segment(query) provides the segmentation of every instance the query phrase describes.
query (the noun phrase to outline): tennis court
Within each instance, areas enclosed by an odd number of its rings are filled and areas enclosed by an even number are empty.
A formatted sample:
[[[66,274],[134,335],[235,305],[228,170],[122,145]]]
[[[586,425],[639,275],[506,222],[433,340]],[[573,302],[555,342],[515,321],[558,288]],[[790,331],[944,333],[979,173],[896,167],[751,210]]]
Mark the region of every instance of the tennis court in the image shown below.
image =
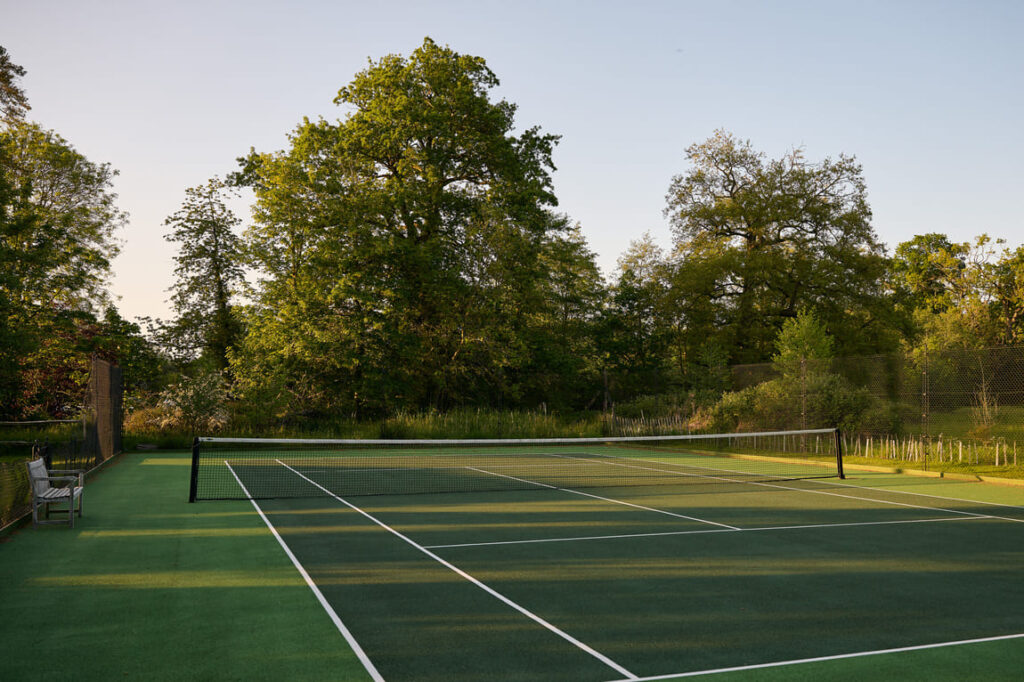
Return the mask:
[[[905,660],[934,651],[968,660],[979,647],[998,645],[1000,654],[980,669],[991,679],[1024,663],[1024,493],[1019,489],[1000,492],[997,502],[959,493],[937,479],[858,474],[842,480],[827,466],[832,453],[799,440],[806,461],[746,454],[711,468],[707,444],[623,443],[559,443],[506,453],[467,442],[459,451],[424,451],[417,442],[404,449],[329,453],[271,443],[210,443],[212,452],[193,467],[192,497],[248,498],[291,561],[372,680],[655,680],[690,674],[810,675],[816,664],[861,671],[884,658]],[[729,443],[729,450],[751,452],[747,444]]]

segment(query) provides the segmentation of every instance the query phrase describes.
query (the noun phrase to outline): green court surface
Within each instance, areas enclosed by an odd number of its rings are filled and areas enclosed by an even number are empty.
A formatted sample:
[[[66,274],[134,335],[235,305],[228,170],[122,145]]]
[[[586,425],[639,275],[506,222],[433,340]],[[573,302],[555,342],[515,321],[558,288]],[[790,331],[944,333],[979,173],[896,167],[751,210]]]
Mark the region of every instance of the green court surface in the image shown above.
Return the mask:
[[[2,678],[119,679],[542,680],[573,682],[684,679],[683,675],[715,680],[1020,679],[1024,664],[1024,488],[854,471],[847,480],[751,481],[291,499],[187,502],[189,471],[187,454],[127,454],[86,484],[86,514],[75,527],[20,528],[0,543]],[[291,474],[315,488],[317,470],[295,467]]]

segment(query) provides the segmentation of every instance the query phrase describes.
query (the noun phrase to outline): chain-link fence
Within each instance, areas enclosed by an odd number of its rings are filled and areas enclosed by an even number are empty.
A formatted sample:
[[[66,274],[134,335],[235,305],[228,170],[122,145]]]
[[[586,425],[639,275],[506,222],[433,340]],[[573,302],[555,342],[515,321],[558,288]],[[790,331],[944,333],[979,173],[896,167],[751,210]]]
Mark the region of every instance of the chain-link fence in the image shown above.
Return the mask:
[[[0,530],[31,511],[31,499],[25,462],[42,456],[49,468],[90,471],[121,451],[122,398],[121,373],[119,367],[94,357],[85,397],[82,421],[50,420],[3,423],[15,437],[6,437],[0,434]]]
[[[844,429],[847,455],[852,459],[895,460],[925,468],[984,470],[1005,474],[1019,473],[1024,464],[1024,346],[974,350],[953,350],[817,360],[802,360],[786,368],[773,363],[732,367],[733,395],[745,396],[745,400],[732,399],[738,407],[750,407],[749,413],[736,415],[745,428],[812,428],[838,425]]]

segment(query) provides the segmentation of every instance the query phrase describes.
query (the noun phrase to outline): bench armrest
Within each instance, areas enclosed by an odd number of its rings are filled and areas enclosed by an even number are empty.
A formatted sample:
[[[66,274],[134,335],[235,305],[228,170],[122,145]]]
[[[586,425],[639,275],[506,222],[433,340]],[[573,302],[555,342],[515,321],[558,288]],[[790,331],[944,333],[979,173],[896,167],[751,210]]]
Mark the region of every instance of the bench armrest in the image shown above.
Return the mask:
[[[77,476],[47,476],[46,479],[50,481],[70,481],[79,482],[79,477]]]
[[[83,479],[85,471],[83,470],[48,470],[48,474],[73,474],[77,480],[79,486],[84,486],[84,482]],[[68,480],[71,478],[65,476],[63,480]],[[51,480],[55,478],[51,476],[49,477]]]

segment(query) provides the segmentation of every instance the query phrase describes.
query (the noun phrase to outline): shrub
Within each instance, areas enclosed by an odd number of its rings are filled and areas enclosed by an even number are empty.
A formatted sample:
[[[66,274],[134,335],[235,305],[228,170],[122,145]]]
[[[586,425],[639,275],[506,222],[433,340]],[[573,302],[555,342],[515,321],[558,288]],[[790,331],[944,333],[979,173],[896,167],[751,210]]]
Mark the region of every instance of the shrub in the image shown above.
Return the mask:
[[[744,431],[839,427],[845,431],[859,432],[881,430],[892,432],[899,422],[896,408],[887,402],[874,397],[864,388],[855,387],[838,374],[816,373],[802,378],[786,377],[775,379],[738,391],[727,393],[708,411],[710,429],[716,431]]]
[[[197,435],[201,432],[212,432],[222,429],[228,422],[228,413],[225,406],[227,398],[226,388],[222,376],[217,371],[208,371],[192,377],[184,377],[180,382],[169,387],[161,394],[161,407],[164,411],[162,428],[186,429],[191,435]]]

